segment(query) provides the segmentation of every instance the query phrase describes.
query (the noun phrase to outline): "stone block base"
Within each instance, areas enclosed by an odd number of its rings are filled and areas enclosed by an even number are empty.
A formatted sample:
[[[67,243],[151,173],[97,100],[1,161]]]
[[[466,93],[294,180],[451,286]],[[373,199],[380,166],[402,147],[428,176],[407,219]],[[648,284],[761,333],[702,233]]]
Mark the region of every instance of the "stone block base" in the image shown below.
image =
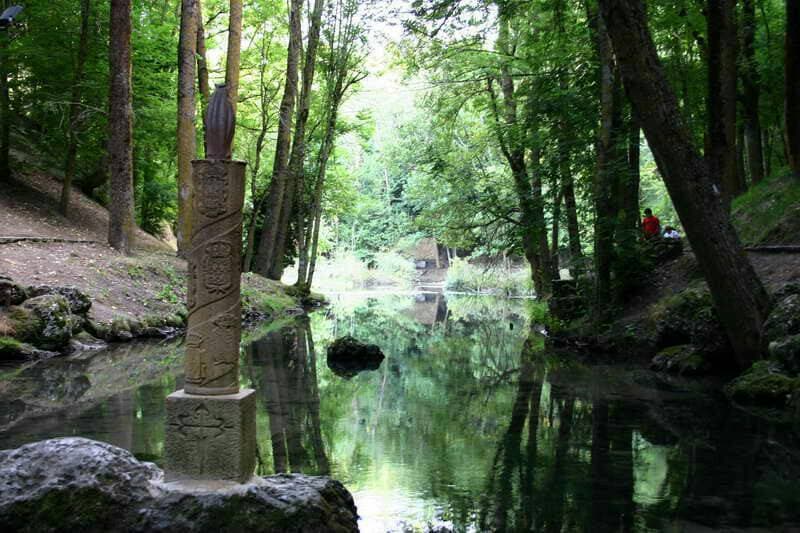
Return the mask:
[[[167,419],[165,442],[165,472],[167,481],[190,480],[225,480],[245,483],[255,474],[256,450],[255,390],[243,389],[237,394],[213,396],[187,395],[184,390],[177,391],[168,396],[166,401]]]

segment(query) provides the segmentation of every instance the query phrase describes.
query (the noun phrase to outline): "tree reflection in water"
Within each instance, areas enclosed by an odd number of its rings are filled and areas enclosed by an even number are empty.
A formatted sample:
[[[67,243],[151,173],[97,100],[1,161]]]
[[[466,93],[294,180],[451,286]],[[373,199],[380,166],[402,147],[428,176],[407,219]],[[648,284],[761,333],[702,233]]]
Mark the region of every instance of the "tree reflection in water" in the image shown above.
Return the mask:
[[[251,378],[259,393],[259,403],[268,414],[274,473],[301,472],[317,474],[329,474],[330,467],[321,434],[320,423],[320,402],[316,371],[316,354],[308,319],[301,319],[294,324],[272,331],[249,345],[249,357]],[[259,474],[269,473],[268,465],[263,463],[263,454],[260,453]]]
[[[751,416],[698,382],[663,378],[645,370],[598,363],[581,364],[574,353],[560,356],[545,349],[544,337],[528,330],[524,305],[507,299],[426,297],[389,297],[335,300],[329,309],[269,331],[245,349],[241,380],[257,391],[260,474],[279,472],[330,473],[353,491],[365,531],[422,530],[442,526],[458,531],[684,531],[706,527],[721,529],[793,527],[800,522],[800,435],[795,425]],[[57,358],[22,367],[0,379],[0,449],[55,436],[80,435],[127,447],[142,459],[159,461],[163,450],[165,396],[182,385],[180,353],[176,345],[130,344],[84,359]],[[381,347],[387,357],[379,369],[344,381],[331,373],[321,356],[332,339],[347,334]]]

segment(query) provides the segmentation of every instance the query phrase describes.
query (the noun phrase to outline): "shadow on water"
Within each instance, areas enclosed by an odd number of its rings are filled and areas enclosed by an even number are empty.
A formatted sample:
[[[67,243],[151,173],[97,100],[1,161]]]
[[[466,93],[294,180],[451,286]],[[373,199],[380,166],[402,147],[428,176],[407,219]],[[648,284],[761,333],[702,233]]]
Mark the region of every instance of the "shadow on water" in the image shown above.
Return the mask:
[[[242,349],[241,382],[256,389],[260,474],[295,472],[330,474],[344,482],[354,495],[364,531],[454,530],[459,531],[702,531],[706,528],[740,529],[754,526],[787,530],[800,524],[800,451],[798,429],[756,418],[728,404],[717,392],[695,382],[667,380],[645,370],[603,365],[584,365],[545,350],[544,337],[529,327],[524,301],[426,296],[337,297],[327,311],[264,330]],[[0,372],[0,449],[58,435],[84,435],[131,449],[139,458],[160,462],[164,437],[164,397],[181,386],[179,345],[130,345],[91,357],[53,360]],[[325,349],[336,338],[347,335],[379,345],[387,357],[378,369],[344,380],[333,374],[325,363]]]

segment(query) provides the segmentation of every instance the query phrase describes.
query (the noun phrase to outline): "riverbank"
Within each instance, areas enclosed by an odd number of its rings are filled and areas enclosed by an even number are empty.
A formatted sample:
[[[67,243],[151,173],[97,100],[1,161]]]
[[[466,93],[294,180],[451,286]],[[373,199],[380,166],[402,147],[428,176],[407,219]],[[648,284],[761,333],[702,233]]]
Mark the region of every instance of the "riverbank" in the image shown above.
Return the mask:
[[[756,187],[735,202],[731,216],[745,246],[750,262],[773,300],[773,310],[764,324],[764,359],[738,376],[732,363],[732,349],[714,310],[708,288],[688,243],[684,243],[684,250],[672,257],[660,258],[640,289],[611,308],[611,320],[599,321],[584,295],[591,292],[578,283],[575,293],[556,298],[550,303],[555,315],[550,343],[555,347],[581,351],[589,357],[629,361],[633,359],[662,372],[687,376],[721,376],[730,381],[725,391],[735,401],[748,406],[788,408],[800,418],[800,255],[800,232],[797,227],[797,217],[800,207],[795,200],[800,196],[800,186],[789,180],[773,179]]]
[[[22,175],[10,187],[10,194],[0,195],[0,359],[26,360],[103,347],[108,342],[120,342],[142,337],[167,337],[179,334],[185,326],[186,261],[177,257],[168,236],[162,240],[140,230],[136,230],[133,256],[124,256],[105,244],[108,214],[105,208],[75,190],[70,215],[64,218],[57,211],[57,196],[60,184],[44,174],[31,173]],[[242,319],[247,324],[271,320],[284,315],[303,313],[303,308],[320,304],[324,299],[319,295],[302,298],[286,285],[251,273],[242,276]]]

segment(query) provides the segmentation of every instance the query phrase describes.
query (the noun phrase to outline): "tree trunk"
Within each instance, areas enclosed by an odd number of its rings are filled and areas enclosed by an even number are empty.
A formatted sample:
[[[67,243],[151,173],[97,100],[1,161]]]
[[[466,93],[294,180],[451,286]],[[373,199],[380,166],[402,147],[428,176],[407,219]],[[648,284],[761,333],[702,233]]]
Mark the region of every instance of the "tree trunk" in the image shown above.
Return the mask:
[[[283,274],[284,268],[283,258],[285,254],[286,244],[288,236],[289,224],[292,217],[294,204],[301,208],[304,188],[304,169],[306,149],[306,127],[309,115],[313,82],[316,65],[316,58],[319,41],[324,0],[315,0],[310,22],[309,32],[302,74],[302,85],[295,118],[295,128],[283,205],[281,211],[275,245],[275,259],[268,274],[271,279],[280,280]],[[302,224],[298,224],[297,232],[300,236],[304,231]]]
[[[707,109],[709,150],[706,155],[711,175],[721,189],[723,204],[729,210],[731,200],[742,192],[738,176],[736,160],[736,91],[737,87],[736,64],[738,43],[735,19],[735,0],[708,0],[707,5],[708,61],[708,92]]]
[[[297,90],[299,57],[302,45],[301,40],[301,26],[302,0],[292,0],[290,16],[290,38],[288,47],[286,77],[283,96],[280,107],[278,128],[272,178],[270,183],[264,223],[255,263],[255,271],[264,276],[268,275],[274,263],[283,259],[275,254],[275,245],[284,197],[287,170],[289,158],[292,128],[292,118]]]
[[[623,230],[635,232],[638,235],[640,229],[639,204],[640,183],[641,179],[640,172],[640,138],[641,130],[637,120],[632,115],[629,126],[628,151],[628,169],[627,182],[620,196],[622,205],[624,211],[621,222]]]
[[[668,190],[709,287],[717,313],[734,349],[733,367],[746,368],[762,355],[762,325],[770,309],[769,297],[746,256],[716,192],[706,161],[698,155],[692,143],[690,133],[679,112],[676,98],[669,86],[646,22],[644,7],[641,0],[599,0],[601,5],[628,96],[644,131]]]
[[[796,0],[786,0],[785,67],[785,114],[786,142],[789,166],[796,177],[800,177],[800,3]]]
[[[109,120],[110,191],[109,214],[109,244],[114,248],[129,255],[133,247],[134,217],[134,204],[132,154],[132,122],[133,116],[131,82],[132,65],[131,60],[131,0],[111,0],[110,17],[110,71]]]
[[[188,251],[192,233],[192,217],[194,188],[192,178],[192,167],[191,162],[197,156],[195,118],[196,109],[195,94],[195,77],[197,30],[196,0],[181,0],[181,23],[179,40],[178,73],[177,157],[179,194],[178,203],[177,240],[178,254],[182,256]]]
[[[582,270],[582,262],[583,258],[581,242],[574,187],[574,179],[571,173],[569,166],[567,166],[567,174],[562,174],[562,186],[564,198],[564,205],[566,212],[571,264],[571,272],[573,277],[577,277]]]
[[[551,242],[551,257],[552,279],[560,279],[559,247],[561,208],[563,193],[561,187],[554,188],[554,197],[552,211],[552,224],[551,229],[552,233]]]
[[[761,136],[761,127],[759,115],[760,95],[758,68],[754,45],[756,29],[755,6],[755,0],[743,0],[742,25],[742,44],[743,56],[742,60],[743,110],[745,143],[750,180],[752,184],[760,182],[764,176],[763,150]]]
[[[531,273],[537,295],[540,299],[547,299],[551,293],[551,280],[550,253],[547,241],[547,231],[542,204],[540,175],[535,171],[530,175],[526,160],[526,148],[524,139],[529,136],[529,132],[525,131],[527,125],[520,124],[518,117],[517,100],[518,96],[508,59],[504,59],[500,66],[500,76],[499,81],[502,94],[502,114],[490,79],[488,86],[496,128],[496,135],[503,154],[510,168],[520,209],[520,221],[523,251],[531,267]],[[513,54],[513,47],[510,42],[510,17],[501,4],[499,15],[500,22],[497,43],[498,50],[504,58],[511,58]],[[535,149],[530,159],[533,165],[538,165],[539,153]]]
[[[9,89],[9,62],[8,58],[9,38],[8,31],[0,31],[0,183],[9,181],[11,176],[10,163],[10,137],[11,119]],[[6,0],[0,0],[0,8],[8,7]]]
[[[206,143],[205,138],[206,132],[205,123],[206,109],[210,99],[210,87],[204,26],[202,4],[202,0],[196,0],[196,9],[197,23],[196,30],[197,36],[196,45],[198,88],[201,99],[200,105],[201,119],[203,123],[203,153],[205,156],[206,150]]]
[[[301,260],[299,266],[299,279],[305,279],[304,283],[310,287],[312,284],[316,266],[322,209],[322,197],[328,160],[333,147],[338,111],[338,102],[333,102],[329,111],[325,134],[319,155],[317,175],[315,186],[312,212],[313,220],[313,232],[310,245],[311,249],[308,261],[307,274],[303,276],[306,269],[305,263]]]
[[[75,172],[78,143],[77,133],[83,77],[88,49],[88,40],[90,9],[90,0],[81,0],[81,25],[78,52],[69,109],[69,119],[67,135],[67,148],[64,177],[60,201],[60,210],[63,215],[68,215],[71,186]]]
[[[242,0],[230,0],[229,28],[228,35],[228,43],[226,65],[226,75],[225,79],[228,99],[232,107],[235,118],[238,104],[238,95],[240,72],[240,60],[242,24]]]
[[[595,36],[599,65],[599,87],[600,117],[596,147],[596,166],[593,185],[595,212],[594,235],[595,299],[598,307],[607,307],[611,302],[611,274],[614,255],[614,240],[617,211],[613,200],[615,189],[615,154],[614,115],[619,112],[615,108],[614,94],[615,84],[615,71],[613,55],[610,42],[603,17],[599,14],[596,18]]]

